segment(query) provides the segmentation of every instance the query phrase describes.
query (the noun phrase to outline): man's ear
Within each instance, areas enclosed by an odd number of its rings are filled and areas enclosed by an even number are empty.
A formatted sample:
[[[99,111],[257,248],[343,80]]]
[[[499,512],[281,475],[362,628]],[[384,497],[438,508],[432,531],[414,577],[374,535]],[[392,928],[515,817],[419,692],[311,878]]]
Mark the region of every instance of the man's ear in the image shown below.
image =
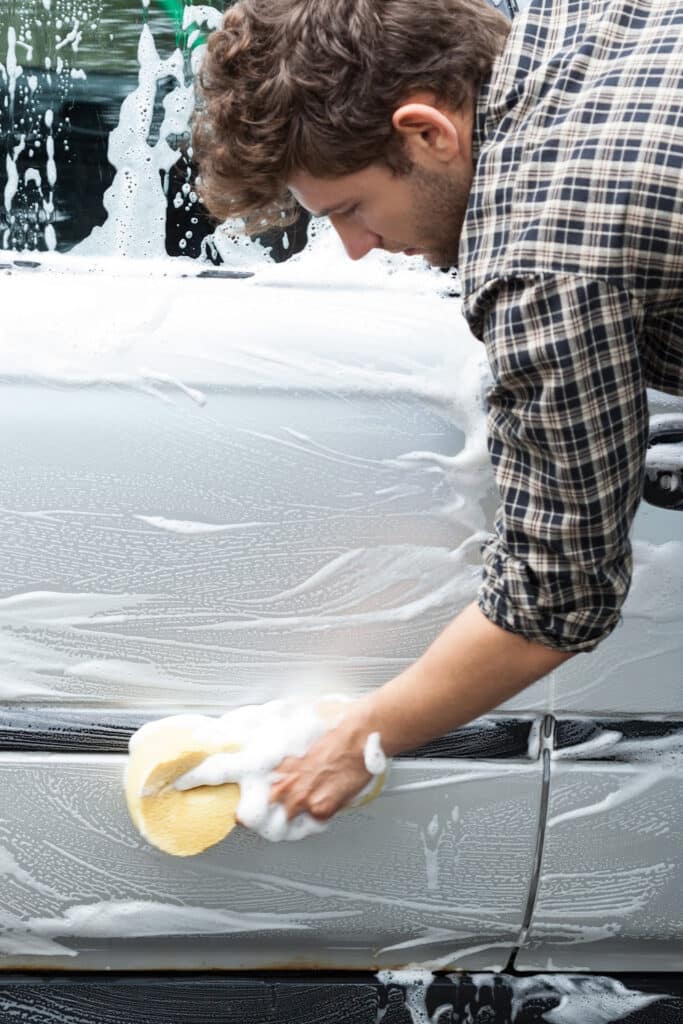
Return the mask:
[[[407,153],[412,160],[421,164],[428,163],[448,164],[459,155],[461,148],[459,130],[448,115],[430,103],[416,102],[407,102],[395,110],[392,117],[392,124],[395,131],[402,136]]]

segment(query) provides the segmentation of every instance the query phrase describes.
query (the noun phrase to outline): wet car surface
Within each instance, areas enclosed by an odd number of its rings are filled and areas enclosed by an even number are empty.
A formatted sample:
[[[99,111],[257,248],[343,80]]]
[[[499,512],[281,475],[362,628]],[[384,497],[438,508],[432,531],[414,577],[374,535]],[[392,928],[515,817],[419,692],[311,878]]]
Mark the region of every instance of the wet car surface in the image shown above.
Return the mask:
[[[681,856],[683,520],[653,461],[651,501],[640,508],[634,534],[636,570],[622,625],[592,656],[577,658],[488,717],[395,761],[388,790],[372,807],[340,816],[325,834],[300,844],[268,844],[244,830],[200,858],[174,862],[142,841],[127,818],[121,783],[128,736],[142,721],[190,708],[217,715],[227,706],[272,699],[294,686],[372,689],[407,664],[476,592],[480,541],[497,505],[483,430],[486,361],[461,320],[454,278],[395,257],[347,267],[332,237],[305,222],[276,238],[246,241],[207,222],[196,197],[188,145],[194,31],[208,32],[207,13],[133,4],[55,2],[53,7],[14,3],[0,18],[4,143],[0,355],[0,417],[4,442],[0,562],[0,768],[6,803],[0,847],[0,1003],[6,1013],[58,1021],[186,1019],[190,1008],[215,1020],[437,1020],[674,1021],[681,1016]],[[680,402],[652,393],[657,443],[679,444]],[[131,145],[112,150],[112,135],[137,124]],[[130,123],[122,106],[131,96],[140,104]],[[124,202],[127,180],[141,205]]]

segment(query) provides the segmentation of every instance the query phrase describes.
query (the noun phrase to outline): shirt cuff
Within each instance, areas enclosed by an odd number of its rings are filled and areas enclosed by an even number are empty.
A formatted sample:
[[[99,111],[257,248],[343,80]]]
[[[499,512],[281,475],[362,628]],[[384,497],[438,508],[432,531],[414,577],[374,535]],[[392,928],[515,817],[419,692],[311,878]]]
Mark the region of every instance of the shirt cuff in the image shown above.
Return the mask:
[[[597,568],[594,579],[577,580],[575,570],[557,571],[552,578],[545,576],[542,584],[531,566],[507,553],[498,537],[493,536],[482,546],[483,562],[483,578],[478,595],[478,607],[491,622],[508,631],[549,648],[567,652],[590,652],[611,633],[621,619],[620,610],[628,590],[631,576],[631,552],[610,566]]]

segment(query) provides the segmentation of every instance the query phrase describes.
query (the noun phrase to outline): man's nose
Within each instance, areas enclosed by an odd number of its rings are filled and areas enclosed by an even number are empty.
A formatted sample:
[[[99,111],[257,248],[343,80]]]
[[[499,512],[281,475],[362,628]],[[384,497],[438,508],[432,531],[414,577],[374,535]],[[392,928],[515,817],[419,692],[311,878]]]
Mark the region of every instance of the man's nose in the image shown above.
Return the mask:
[[[360,226],[343,222],[343,218],[331,216],[330,221],[333,227],[339,236],[349,258],[355,261],[360,260],[375,248],[381,248],[381,237]]]

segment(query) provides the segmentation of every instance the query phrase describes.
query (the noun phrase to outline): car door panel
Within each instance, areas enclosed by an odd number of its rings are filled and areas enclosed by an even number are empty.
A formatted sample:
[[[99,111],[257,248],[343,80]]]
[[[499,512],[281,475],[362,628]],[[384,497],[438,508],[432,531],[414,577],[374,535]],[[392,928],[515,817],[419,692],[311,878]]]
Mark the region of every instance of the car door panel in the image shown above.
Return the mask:
[[[528,936],[514,961],[521,971],[679,971],[683,960],[683,887],[681,797],[683,778],[683,724],[664,721],[645,723],[616,720],[592,727],[573,745],[559,746],[551,765],[549,798],[538,887]]]
[[[29,328],[18,314],[1,357],[0,427],[6,439],[1,516],[5,549],[0,604],[5,665],[0,684],[4,699],[115,702],[200,705],[259,701],[282,695],[283,687],[372,687],[407,665],[477,590],[478,525],[493,491],[481,431],[481,395],[454,402],[449,383],[470,364],[476,390],[483,352],[463,328],[455,332],[444,299],[433,297],[416,318],[411,298],[370,293],[362,301],[364,336],[351,343],[346,325],[359,300],[348,290],[331,298],[333,317],[322,332],[313,305],[327,315],[327,303],[311,291],[308,315],[305,295],[286,289],[266,289],[267,304],[255,322],[250,311],[264,294],[238,281],[157,281],[153,290],[135,280],[103,278],[92,288],[101,307],[124,310],[121,323],[93,319],[89,336],[74,345],[71,324],[82,315],[79,276],[64,274],[40,281],[60,305],[59,323],[50,325],[50,300]],[[217,317],[222,303],[231,303],[231,328],[221,328]]]
[[[510,748],[507,728],[481,722],[478,748],[449,758],[448,747],[395,762],[386,792],[366,809],[341,813],[325,834],[297,844],[270,844],[242,830],[200,858],[176,860],[146,846],[128,820],[122,786],[125,716],[145,719],[191,708],[211,713],[296,692],[366,690],[401,671],[476,591],[479,539],[493,495],[482,427],[483,351],[457,320],[457,307],[435,292],[416,308],[410,294],[334,289],[326,297],[252,281],[158,279],[93,277],[84,302],[93,312],[89,337],[73,339],[73,318],[84,316],[78,270],[70,274],[47,272],[39,283],[50,301],[29,327],[18,316],[0,364],[0,421],[8,441],[4,454],[2,621],[3,752],[0,767],[12,808],[4,840],[4,968],[48,965],[65,969],[376,968],[420,961],[480,969],[504,965],[515,951],[527,909],[541,808],[542,768],[533,742]],[[10,277],[27,302],[36,278],[19,271]],[[362,326],[355,337],[346,328],[353,314]],[[230,304],[230,328],[222,326],[219,312]],[[96,307],[112,310],[110,321],[95,318]],[[14,750],[20,732],[33,739]]]
[[[538,759],[484,761],[411,759],[395,761],[383,794],[367,807],[340,813],[325,832],[299,843],[271,843],[239,827],[222,843],[195,858],[172,858],[149,846],[129,823],[122,788],[124,759],[121,755],[3,753],[0,757],[0,784],[7,795],[7,818],[2,831],[1,923],[2,968],[50,966],[62,969],[174,969],[377,968],[438,959],[442,967],[488,967],[505,965],[518,941],[526,905],[540,809],[541,775]]]
[[[633,560],[633,578],[618,627],[590,655],[574,658],[546,678],[522,693],[511,706],[520,711],[545,710],[556,715],[637,716],[645,719],[651,716],[681,714],[681,661],[683,657],[683,516],[680,511],[659,508],[642,501],[632,528]],[[683,400],[651,391],[648,399],[652,418],[656,419],[665,410],[674,417],[683,409]],[[677,447],[683,454],[683,444]]]

